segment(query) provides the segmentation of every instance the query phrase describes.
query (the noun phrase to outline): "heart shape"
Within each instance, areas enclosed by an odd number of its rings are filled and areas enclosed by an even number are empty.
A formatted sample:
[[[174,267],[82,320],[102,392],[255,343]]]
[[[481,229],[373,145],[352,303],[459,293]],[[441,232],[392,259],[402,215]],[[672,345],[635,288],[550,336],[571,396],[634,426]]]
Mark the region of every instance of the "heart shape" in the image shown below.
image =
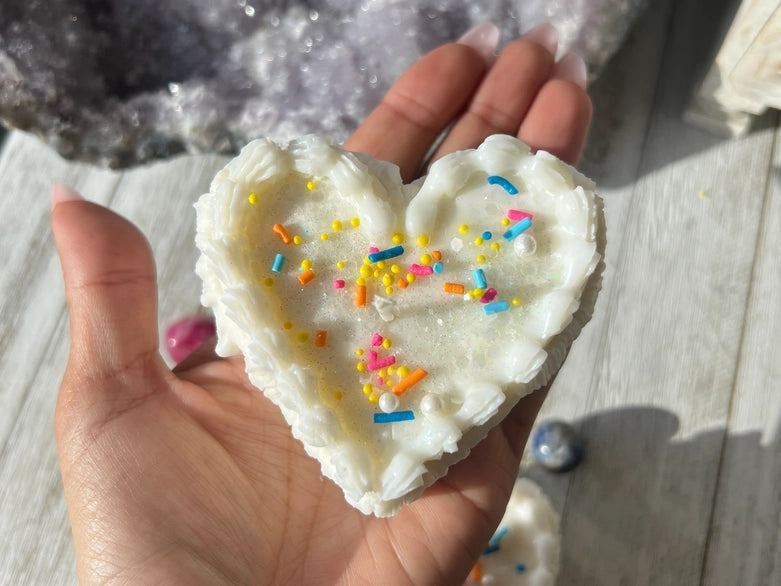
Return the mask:
[[[214,178],[210,191],[197,202],[197,245],[202,253],[195,269],[203,281],[202,303],[215,311],[220,356],[243,353],[249,380],[279,407],[308,453],[320,461],[323,473],[341,487],[348,502],[368,515],[391,516],[441,476],[507,415],[520,398],[546,383],[564,360],[567,349],[591,314],[598,289],[603,237],[601,208],[592,182],[545,151],[533,154],[525,144],[509,136],[494,135],[474,150],[453,153],[434,163],[426,177],[405,186],[396,166],[334,147],[321,137],[307,136],[282,147],[264,139],[252,142]]]

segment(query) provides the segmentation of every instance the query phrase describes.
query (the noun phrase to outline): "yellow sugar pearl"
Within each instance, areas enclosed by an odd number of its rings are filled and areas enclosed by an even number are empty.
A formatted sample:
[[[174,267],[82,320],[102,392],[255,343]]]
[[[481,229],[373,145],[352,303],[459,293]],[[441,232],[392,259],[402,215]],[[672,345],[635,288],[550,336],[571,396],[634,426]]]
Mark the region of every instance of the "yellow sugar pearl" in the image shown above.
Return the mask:
[[[432,261],[432,259],[431,255],[427,254],[423,254],[422,256],[421,254],[420,260],[421,264],[425,265],[429,265]]]
[[[383,261],[378,261],[376,264],[377,268],[382,269],[386,268],[385,267],[385,262]]]
[[[397,373],[398,377],[402,379],[407,377],[410,373],[410,369],[406,366],[401,366],[397,369]]]
[[[481,237],[477,237],[474,241],[475,245],[481,246],[484,242],[483,238]]]
[[[283,323],[283,328],[287,330],[288,330],[292,329],[293,325],[290,321],[287,321]]]
[[[367,265],[371,265],[371,261],[369,259],[368,255],[364,257],[364,264]]]
[[[375,404],[377,404],[379,400],[379,396],[377,394],[373,393],[371,394],[370,394],[368,398],[370,403]]]
[[[373,272],[370,266],[366,265],[362,265],[359,270],[361,277],[366,278],[370,278],[368,277],[372,276]]]
[[[380,278],[382,274],[382,271],[378,268],[374,270],[373,275],[376,278]]]
[[[483,294],[484,290],[481,288],[477,288],[470,291],[469,292],[470,297],[475,298],[479,297]]]
[[[364,354],[364,350],[361,348],[357,348],[355,352],[355,353],[357,356],[361,356]]]
[[[336,264],[336,266],[340,269],[344,269],[346,265],[347,264],[343,261],[338,261]]]
[[[406,280],[408,283],[412,283],[416,280],[416,276],[414,274],[410,273],[409,272],[406,276]]]
[[[296,245],[300,245],[302,241],[302,238],[299,236],[297,235],[293,237],[293,243]]]
[[[417,244],[422,247],[427,245],[429,241],[428,237],[425,235],[419,235],[417,239]]]
[[[511,222],[510,219],[505,217],[501,220],[501,224],[504,226],[508,226],[510,223]]]
[[[296,337],[298,341],[298,342],[303,343],[307,341],[308,339],[308,333],[304,331],[301,331],[297,333]]]
[[[392,273],[396,274],[400,273],[402,269],[401,268],[398,264],[392,264],[390,268]]]
[[[389,287],[386,287],[385,291],[387,295],[391,295],[392,294],[394,289],[393,288],[392,286],[387,286]]]
[[[356,364],[356,370],[359,372],[364,372],[366,369],[366,365],[362,362],[360,362]]]
[[[520,298],[514,297],[516,298],[512,298],[511,303],[515,306],[520,306],[522,302]]]
[[[322,233],[320,237],[322,241],[327,241],[329,237],[328,234],[324,233]]]
[[[491,246],[492,250],[497,251],[499,251],[501,247],[501,245],[497,242],[495,242],[491,244]]]
[[[264,285],[268,287],[272,286],[274,283],[274,279],[269,277],[264,280]]]
[[[392,365],[387,368],[387,371],[389,375],[393,375],[395,373],[396,369],[396,367]]]
[[[392,342],[390,338],[385,338],[382,343],[382,347],[386,349],[390,348],[392,344]]]
[[[394,244],[398,244],[396,245],[403,243],[405,239],[404,235],[400,233],[396,233],[392,236],[391,240]]]
[[[380,369],[377,373],[378,376],[382,378],[386,377],[387,375],[387,370],[385,369]]]
[[[386,287],[391,285],[393,281],[393,279],[390,274],[385,273],[382,277],[382,282]]]
[[[335,391],[333,395],[334,397],[337,401],[342,399],[343,397],[343,393],[340,391]]]
[[[316,187],[316,184],[312,181],[308,181],[306,185],[306,186],[309,191],[313,191]]]
[[[335,219],[332,223],[332,230],[335,232],[341,231],[343,226],[341,221]]]
[[[372,385],[367,383],[363,385],[363,393],[367,395],[369,395],[372,393],[373,389]]]
[[[350,222],[351,226],[356,227],[358,227],[360,224],[360,219],[356,217],[355,217],[350,220]]]
[[[366,283],[365,279],[361,277],[361,278],[356,279],[356,284],[359,285],[365,285]]]
[[[248,199],[249,203],[255,206],[258,202],[258,198],[259,199],[257,194],[253,192],[249,194]]]
[[[463,234],[467,232],[468,232],[469,228],[468,225],[465,224],[461,224],[459,227],[459,232]]]
[[[303,270],[307,270],[311,268],[313,264],[312,260],[308,259],[304,259],[301,263],[301,267]]]
[[[480,264],[482,264],[486,262],[486,257],[483,255],[479,255],[476,257],[476,261]]]

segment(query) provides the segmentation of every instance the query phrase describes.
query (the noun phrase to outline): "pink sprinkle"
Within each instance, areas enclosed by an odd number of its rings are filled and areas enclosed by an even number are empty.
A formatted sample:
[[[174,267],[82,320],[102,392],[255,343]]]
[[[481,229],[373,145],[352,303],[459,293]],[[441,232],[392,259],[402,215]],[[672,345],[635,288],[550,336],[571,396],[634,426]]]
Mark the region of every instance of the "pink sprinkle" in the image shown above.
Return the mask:
[[[370,246],[369,249],[369,254],[379,252],[380,249],[379,248],[374,246]]]
[[[381,345],[383,341],[383,337],[378,333],[375,333],[372,338],[371,343],[371,345],[376,347]]]
[[[333,286],[335,289],[339,289],[344,288],[346,284],[344,280],[334,280],[333,282]]]
[[[493,301],[497,295],[497,290],[493,288],[488,288],[484,293],[480,299],[480,303],[487,304]]]
[[[419,276],[431,275],[434,271],[432,266],[424,265],[412,264],[409,269],[410,273]]]
[[[376,361],[378,357],[377,351],[371,350],[369,352],[369,357],[370,361]]]
[[[382,369],[395,364],[396,359],[395,356],[389,356],[380,360],[370,361],[368,364],[368,368],[370,371],[374,371]]]
[[[527,212],[517,210],[513,209],[509,209],[507,215],[510,220],[520,221],[526,218],[533,219],[533,215]]]
[[[383,377],[379,377],[378,376],[377,381],[378,386],[380,386],[384,385],[384,381]]]

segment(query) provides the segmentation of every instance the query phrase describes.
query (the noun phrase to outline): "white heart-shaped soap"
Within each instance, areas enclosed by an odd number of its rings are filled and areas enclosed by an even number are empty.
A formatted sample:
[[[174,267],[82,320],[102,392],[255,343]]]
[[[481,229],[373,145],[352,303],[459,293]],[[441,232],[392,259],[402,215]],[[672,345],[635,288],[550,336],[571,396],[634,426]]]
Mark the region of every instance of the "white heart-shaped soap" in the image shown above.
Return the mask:
[[[490,136],[478,149],[453,153],[435,162],[424,179],[404,186],[396,166],[334,147],[321,137],[308,136],[281,147],[266,139],[252,142],[214,178],[210,191],[197,202],[197,245],[202,253],[195,269],[204,282],[202,303],[215,311],[219,355],[243,354],[250,381],[278,406],[309,454],[320,461],[323,473],[341,487],[348,502],[367,514],[392,515],[445,473],[497,424],[520,398],[547,382],[563,361],[570,344],[590,316],[599,282],[602,213],[592,182],[548,153],[536,152],[510,136]]]

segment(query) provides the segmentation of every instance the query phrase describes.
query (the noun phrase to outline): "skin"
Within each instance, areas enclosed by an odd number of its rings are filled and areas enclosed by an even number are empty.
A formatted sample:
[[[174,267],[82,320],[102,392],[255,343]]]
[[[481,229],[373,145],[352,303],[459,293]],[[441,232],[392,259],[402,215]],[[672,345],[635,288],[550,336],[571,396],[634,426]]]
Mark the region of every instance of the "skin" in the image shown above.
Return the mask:
[[[62,186],[54,187],[52,225],[63,269],[71,326],[71,352],[58,398],[55,420],[61,470],[75,546],[78,576],[82,584],[363,584],[389,580],[395,584],[461,584],[499,522],[515,479],[523,449],[546,390],[525,397],[501,425],[492,430],[468,457],[393,518],[368,517],[347,505],[339,488],[321,476],[319,464],[306,455],[275,406],[247,382],[242,357],[218,358],[208,342],[171,372],[158,352],[156,270],[149,246],[136,227],[107,209],[82,200]],[[579,157],[591,117],[591,102],[583,89],[540,43],[524,38],[509,44],[491,64],[469,46],[449,43],[414,63],[346,144],[347,149],[366,152],[399,165],[404,180],[412,180],[426,167],[423,158],[439,134],[453,124],[433,157],[476,146],[489,134],[514,134],[535,148],[543,148],[574,164]]]

